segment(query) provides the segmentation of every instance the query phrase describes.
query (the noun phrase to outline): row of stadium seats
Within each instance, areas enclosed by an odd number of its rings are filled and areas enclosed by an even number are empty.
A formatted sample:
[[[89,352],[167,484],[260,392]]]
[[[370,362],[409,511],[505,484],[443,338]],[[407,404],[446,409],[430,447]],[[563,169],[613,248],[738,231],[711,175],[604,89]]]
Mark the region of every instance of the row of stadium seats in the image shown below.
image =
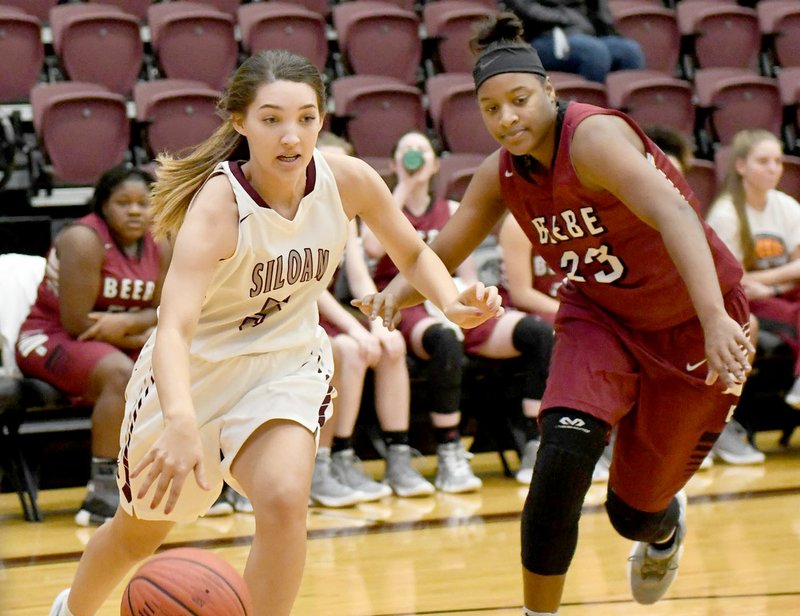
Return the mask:
[[[138,3],[138,8],[121,1],[58,4],[47,11],[54,63],[65,79],[95,82],[129,97],[136,80],[151,73],[160,77],[202,80],[220,90],[242,55],[268,47],[289,49],[305,55],[321,69],[331,66],[334,54],[339,61],[333,77],[349,74],[381,74],[415,85],[434,73],[470,71],[472,61],[466,44],[474,22],[491,13],[490,3],[483,0],[440,0],[423,5],[421,14],[388,0],[356,0],[330,6],[331,26],[326,23],[324,15],[299,3],[210,1]],[[761,0],[755,9],[738,6],[733,0],[684,0],[673,10],[647,0],[616,0],[612,6],[620,34],[637,40],[644,50],[647,68],[692,80],[697,69],[728,67],[745,68],[772,77],[780,67],[800,66],[800,4],[794,0]],[[23,99],[41,76],[47,53],[40,17],[4,2],[0,2],[0,54],[18,59],[18,69],[0,75],[0,103]],[[19,4],[33,8],[27,1]]]
[[[96,84],[73,81],[36,85],[31,92],[33,129],[47,163],[58,180],[72,184],[91,184],[109,164],[124,161],[132,143],[141,145],[145,162],[164,149],[175,152],[204,140],[219,123],[215,104],[220,92],[200,82],[178,78],[136,82],[131,106],[124,97]],[[695,135],[709,146],[728,143],[741,128],[763,128],[787,137],[789,152],[795,152],[800,106],[800,67],[784,70],[777,80],[758,76],[743,69],[705,69],[698,71],[694,85],[650,70],[612,72],[605,87],[568,74],[555,73],[551,75],[560,97],[622,109],[643,126],[658,124],[668,126],[685,135]],[[397,139],[408,130],[429,131],[436,135],[442,150],[452,153],[486,154],[496,149],[496,143],[482,127],[479,109],[475,104],[473,83],[470,73],[442,73],[426,79],[424,90],[388,77],[357,75],[335,79],[330,85],[332,107],[329,128],[353,142],[356,153],[383,172],[388,166],[388,158]],[[77,147],[84,155],[73,156]]]

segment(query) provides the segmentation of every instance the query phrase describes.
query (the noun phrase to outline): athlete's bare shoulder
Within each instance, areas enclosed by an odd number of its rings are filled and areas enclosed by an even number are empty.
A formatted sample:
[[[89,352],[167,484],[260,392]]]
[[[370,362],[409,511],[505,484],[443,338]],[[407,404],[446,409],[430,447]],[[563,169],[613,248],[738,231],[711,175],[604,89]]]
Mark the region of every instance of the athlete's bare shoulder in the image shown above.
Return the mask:
[[[325,152],[323,154],[333,173],[345,211],[350,219],[359,213],[369,198],[377,198],[376,192],[383,193],[382,196],[392,198],[386,184],[376,170],[359,158],[343,154]]]

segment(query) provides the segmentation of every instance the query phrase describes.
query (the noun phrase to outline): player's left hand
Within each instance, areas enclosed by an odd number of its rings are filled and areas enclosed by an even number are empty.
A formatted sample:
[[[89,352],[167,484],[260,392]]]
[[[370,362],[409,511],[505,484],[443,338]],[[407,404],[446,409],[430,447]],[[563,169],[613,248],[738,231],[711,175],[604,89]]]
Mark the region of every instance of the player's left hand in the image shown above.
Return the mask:
[[[351,300],[351,305],[358,308],[365,315],[371,320],[380,318],[384,326],[391,331],[400,323],[402,316],[395,297],[391,293],[380,292],[367,295],[360,299],[355,299]]]
[[[750,358],[754,355],[755,350],[747,334],[743,329],[741,325],[726,314],[705,327],[705,349],[709,367],[706,381],[706,385],[712,385],[720,378],[728,390],[735,390],[743,385],[751,369]]]
[[[450,321],[463,328],[475,328],[492,317],[497,318],[503,314],[502,299],[499,295],[497,287],[493,286],[486,287],[482,282],[476,282],[465,289],[460,293],[456,300],[444,309],[444,314]]]

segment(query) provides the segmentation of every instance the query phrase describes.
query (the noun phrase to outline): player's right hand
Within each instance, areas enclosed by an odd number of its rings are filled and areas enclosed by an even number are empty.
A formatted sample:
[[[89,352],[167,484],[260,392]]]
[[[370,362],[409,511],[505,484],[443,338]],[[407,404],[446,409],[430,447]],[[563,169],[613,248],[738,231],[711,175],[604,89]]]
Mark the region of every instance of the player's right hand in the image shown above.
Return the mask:
[[[474,328],[491,318],[498,318],[503,314],[502,299],[499,295],[496,286],[485,287],[482,282],[476,282],[461,292],[455,301],[444,309],[444,314],[450,321],[463,328]]]
[[[187,476],[193,472],[197,483],[203,490],[211,489],[205,478],[202,446],[199,432],[193,416],[184,418],[174,418],[167,421],[162,433],[133,471],[130,478],[134,478],[146,471],[144,478],[136,495],[136,499],[143,499],[154,484],[155,490],[150,501],[150,508],[155,510],[167,495],[163,513],[168,514],[174,509]]]

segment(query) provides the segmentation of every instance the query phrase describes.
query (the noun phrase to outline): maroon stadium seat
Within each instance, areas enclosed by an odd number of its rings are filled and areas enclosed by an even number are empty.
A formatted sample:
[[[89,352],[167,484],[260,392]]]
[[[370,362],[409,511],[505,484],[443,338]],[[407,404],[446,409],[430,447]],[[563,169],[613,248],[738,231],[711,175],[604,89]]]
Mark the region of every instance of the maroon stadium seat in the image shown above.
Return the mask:
[[[688,161],[687,167],[684,172],[685,177],[698,199],[701,208],[698,213],[704,217],[716,195],[718,182],[716,168],[714,162],[708,160],[693,158]]]
[[[695,89],[697,96],[697,106],[703,122],[722,144],[727,144],[738,131],[747,128],[762,128],[779,135],[782,127],[782,106],[776,80],[756,75],[745,69],[727,68],[699,69],[695,76]]]
[[[760,49],[761,37],[757,15],[755,10],[727,3],[708,0],[695,2],[680,2],[676,7],[679,30],[691,43],[696,68],[735,67],[756,69]]]
[[[234,35],[234,18],[230,15],[207,6],[193,2],[178,1],[152,5],[148,11],[148,21],[151,32],[151,43],[166,78],[190,79],[202,81],[216,89],[223,89],[227,84],[228,77],[236,68],[238,60],[238,45]]]
[[[346,126],[346,136],[352,144],[356,154],[377,168],[384,169],[398,139],[405,133],[413,130],[426,131],[425,115],[421,90],[396,79],[367,75],[354,75],[337,79],[330,83],[336,118]]]
[[[127,115],[125,98],[97,84],[77,82],[62,82],[35,85],[30,94],[34,128],[42,150],[52,167],[52,174],[58,179],[69,184],[89,185],[94,183],[104,171],[124,161],[130,138],[130,125]]]
[[[453,153],[440,158],[440,167],[437,177],[436,194],[439,196],[454,200],[460,201],[474,173],[485,158],[483,154]]]
[[[608,99],[605,85],[595,82],[589,80],[576,74],[557,71],[549,71],[548,75],[556,91],[558,98],[567,101],[577,101],[604,107],[608,107]]]
[[[471,73],[442,73],[428,78],[426,85],[429,103],[429,111],[434,129],[441,138],[444,149],[454,152],[487,154],[498,148],[497,143],[484,127],[479,108],[476,102],[474,84]]]
[[[90,4],[65,4],[54,7],[49,14],[54,48],[66,75],[72,80],[95,83],[102,85],[114,92],[126,95],[130,93],[141,69],[144,51],[138,18],[115,6],[94,3]]]
[[[384,75],[410,84],[418,82],[422,52],[422,45],[419,35],[419,20],[416,13],[402,9],[390,3],[371,0],[355,0],[333,6],[333,23],[338,34],[339,47],[350,72],[359,75]]]
[[[0,71],[0,102],[10,102],[27,99],[31,88],[36,83],[44,62],[44,46],[41,39],[41,26],[38,18],[14,7],[0,7],[0,57],[9,59],[13,57],[14,69]]]
[[[800,66],[800,3],[795,0],[761,0],[756,6],[761,31],[767,40],[769,49],[773,55],[773,61],[782,67],[795,67]]]
[[[691,134],[695,126],[695,110],[693,102],[693,90],[690,82],[674,78],[657,71],[647,70],[624,70],[610,72],[605,79],[609,105],[626,113],[642,126],[657,124],[669,126],[684,134]]]
[[[186,148],[196,145],[211,135],[221,123],[221,118],[217,113],[216,105],[220,92],[199,81],[164,79],[137,83],[134,89],[134,99],[137,119],[144,127],[145,141],[151,156],[165,151],[175,154]]]
[[[287,2],[271,2],[244,4],[238,10],[238,21],[240,26],[242,47],[249,54],[265,49],[274,48],[285,49],[306,57],[320,70],[324,69],[328,55],[328,45],[325,20],[320,14]]]
[[[475,23],[494,13],[494,11],[476,0],[442,0],[425,4],[423,17],[428,39],[434,42],[433,62],[437,71],[454,72],[471,72],[474,63],[474,59],[469,49],[468,43]]]
[[[674,11],[661,6],[649,4],[632,3],[624,8],[620,8],[614,15],[614,25],[620,35],[637,41],[641,47],[645,57],[645,65],[647,69],[660,71],[670,76],[674,75],[677,67],[680,51],[680,35]]]

